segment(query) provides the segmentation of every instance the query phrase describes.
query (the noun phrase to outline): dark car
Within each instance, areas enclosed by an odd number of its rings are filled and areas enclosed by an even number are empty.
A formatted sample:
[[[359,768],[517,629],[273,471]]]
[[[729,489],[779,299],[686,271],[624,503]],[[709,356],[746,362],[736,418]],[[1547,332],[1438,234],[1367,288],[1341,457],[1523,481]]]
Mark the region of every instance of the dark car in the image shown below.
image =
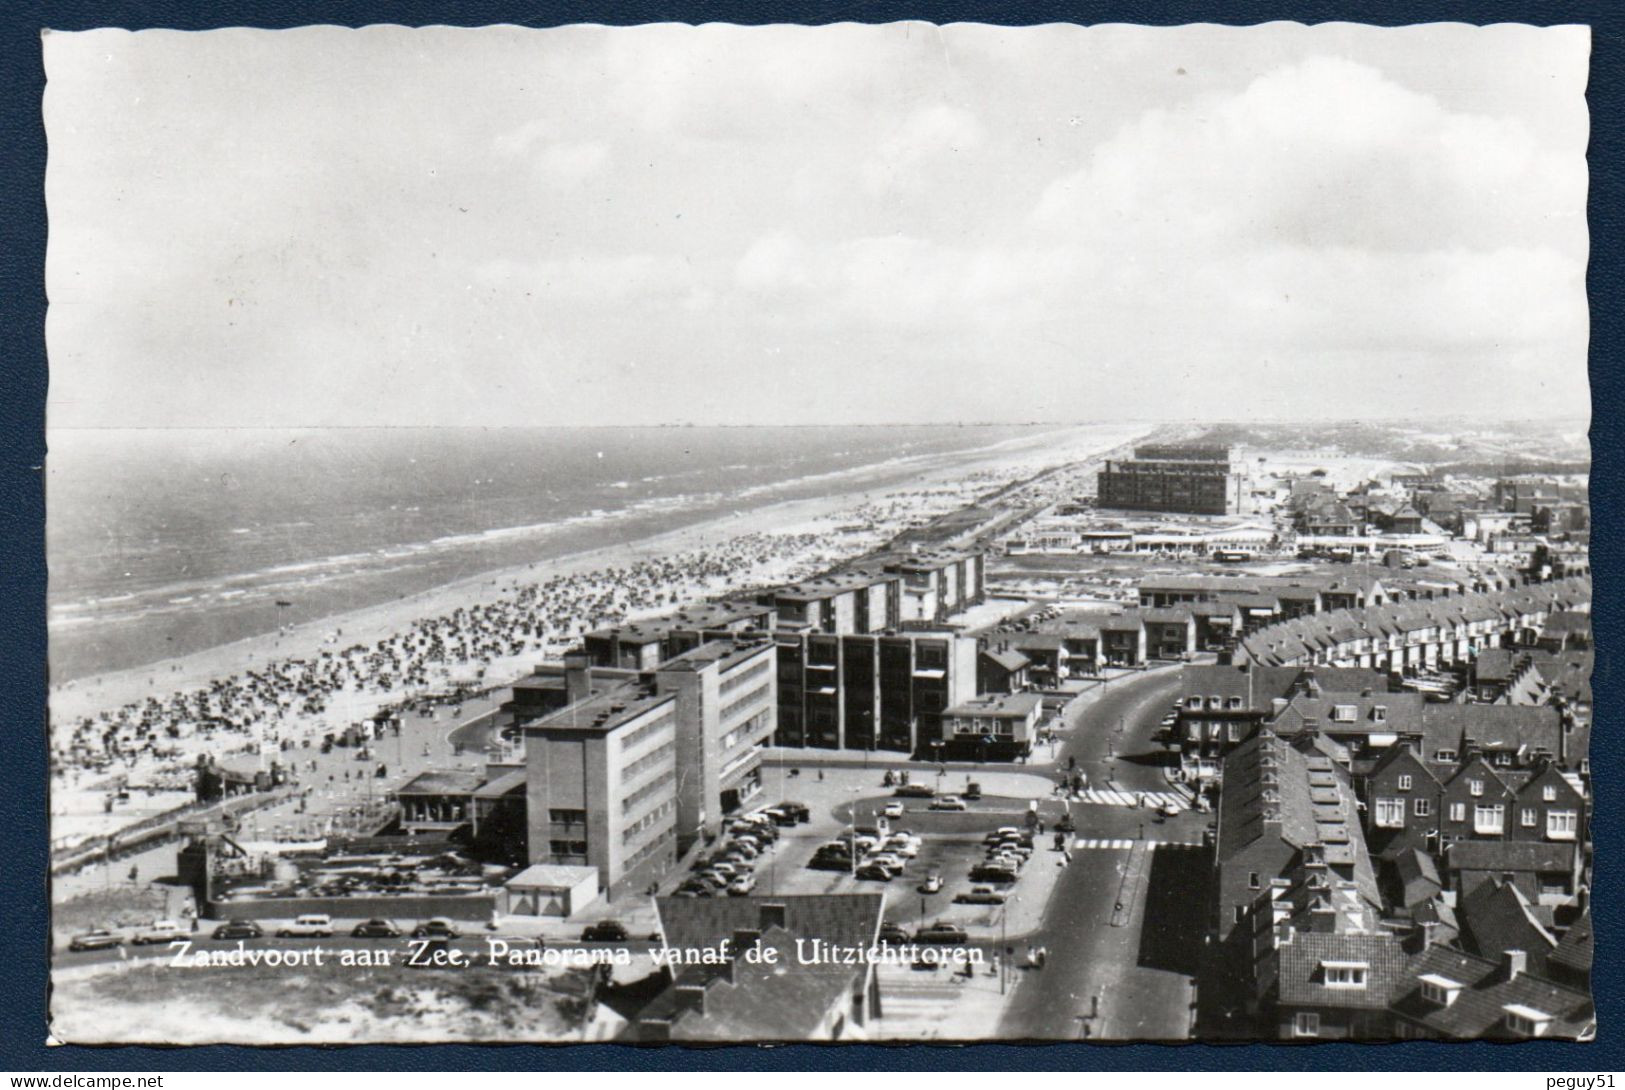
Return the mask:
[[[86,951],[115,948],[124,944],[123,935],[107,930],[99,929],[76,935],[70,940],[69,949],[73,951]]]
[[[251,920],[241,919],[231,919],[214,930],[211,937],[217,940],[233,940],[256,939],[264,936],[263,928],[257,923]]]
[[[911,939],[906,929],[896,924],[885,924],[879,930],[878,939],[882,944],[895,945],[906,945]]]
[[[915,931],[914,941],[921,944],[940,945],[962,945],[968,942],[968,934],[965,930],[950,923],[939,921]]]
[[[880,863],[868,863],[858,868],[854,875],[859,879],[888,882],[892,880],[895,875],[891,869]]]
[[[629,934],[626,928],[616,920],[606,920],[590,925],[583,931],[582,942],[626,942],[629,938]]]
[[[980,882],[1013,883],[1018,879],[1018,873],[1014,868],[999,864],[986,863],[974,867],[970,873],[970,880]]]
[[[979,782],[970,782],[962,793],[962,797],[968,800],[980,800],[982,797],[982,788]]]
[[[988,887],[976,887],[969,891],[960,893],[955,899],[956,903],[982,905],[1000,905],[1005,903],[1006,899],[1005,895]]]
[[[351,932],[352,937],[359,938],[392,938],[401,936],[401,930],[388,920],[374,918],[355,925]]]
[[[928,784],[904,784],[894,789],[894,797],[931,798],[935,795],[934,787]]]
[[[783,802],[776,805],[775,809],[792,819],[796,823],[804,824],[810,822],[810,808],[805,804],[798,802]]]
[[[416,926],[411,933],[412,938],[423,939],[449,940],[459,938],[460,934],[448,919],[436,917]]]
[[[1069,812],[1057,822],[1054,827],[1056,831],[1064,833],[1072,833],[1076,831],[1076,826]]]

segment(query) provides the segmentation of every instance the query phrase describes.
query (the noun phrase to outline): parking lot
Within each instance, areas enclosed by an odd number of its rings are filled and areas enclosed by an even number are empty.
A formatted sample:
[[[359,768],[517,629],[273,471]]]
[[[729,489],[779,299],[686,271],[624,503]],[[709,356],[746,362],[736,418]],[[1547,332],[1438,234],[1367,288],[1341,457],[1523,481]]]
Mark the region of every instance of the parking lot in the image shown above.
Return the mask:
[[[885,921],[912,932],[923,923],[946,921],[965,928],[973,940],[1016,936],[1036,928],[1065,857],[1053,848],[1053,827],[1065,812],[1065,805],[1051,796],[1048,778],[1003,770],[973,774],[985,789],[1000,792],[967,802],[964,811],[934,810],[930,798],[899,798],[882,784],[883,771],[873,767],[823,769],[823,776],[790,777],[781,769],[774,779],[784,778],[782,798],[806,804],[809,821],[775,829],[778,837],[746,863],[754,880],[751,892],[761,895],[866,892],[880,892],[886,896]],[[914,835],[914,856],[901,858],[902,869],[888,881],[854,874],[879,874],[864,867],[881,849],[822,868],[809,867],[820,850],[843,836],[852,837],[854,827],[865,832]],[[985,836],[1003,827],[1027,832],[1026,815],[1034,805],[1046,832],[1033,835],[1031,851],[1013,881],[971,880],[972,869],[986,860]],[[956,899],[977,889],[989,890],[1004,898],[1004,903],[960,904]],[[693,868],[661,886],[664,893],[673,891],[697,871]],[[704,854],[708,861],[725,854],[730,840],[725,837]],[[902,813],[888,818],[886,806],[901,802]],[[941,880],[934,890],[926,881],[933,874]],[[961,792],[967,776],[956,774]]]

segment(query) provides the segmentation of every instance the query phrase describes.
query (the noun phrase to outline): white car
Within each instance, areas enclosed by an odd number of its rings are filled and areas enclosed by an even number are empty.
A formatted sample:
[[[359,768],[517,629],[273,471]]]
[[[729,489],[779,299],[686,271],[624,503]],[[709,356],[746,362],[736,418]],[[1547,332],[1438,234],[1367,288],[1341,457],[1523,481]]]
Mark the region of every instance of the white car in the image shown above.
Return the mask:
[[[306,914],[298,916],[291,924],[277,930],[277,935],[284,938],[301,937],[330,938],[333,934],[333,924],[330,916],[325,914]]]
[[[885,850],[907,858],[912,858],[918,855],[921,846],[920,842],[912,838],[900,837],[893,837],[887,844]]]
[[[179,922],[171,919],[160,919],[137,929],[132,937],[131,942],[136,945],[157,944],[165,944],[186,937],[190,931]]]
[[[953,795],[946,795],[934,799],[930,805],[930,809],[942,811],[968,811],[968,805],[961,797]]]
[[[884,816],[888,818],[899,818],[904,815],[905,809],[902,803],[894,801],[889,803],[884,807],[883,812]]]
[[[897,872],[902,871],[906,865],[903,858],[888,851],[871,856],[867,862],[878,862]]]

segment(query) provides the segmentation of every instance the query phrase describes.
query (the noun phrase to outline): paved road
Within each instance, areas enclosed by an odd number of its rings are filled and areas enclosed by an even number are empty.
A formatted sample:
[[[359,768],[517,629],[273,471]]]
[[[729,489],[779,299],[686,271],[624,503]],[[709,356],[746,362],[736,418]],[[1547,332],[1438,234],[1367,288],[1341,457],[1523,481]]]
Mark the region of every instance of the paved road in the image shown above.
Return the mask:
[[[1130,841],[1132,846],[1077,850],[1055,889],[1035,943],[1048,949],[1046,968],[1025,971],[996,1035],[1001,1038],[1074,1039],[1085,1036],[1119,1039],[1178,1039],[1189,1035],[1191,991],[1185,952],[1193,959],[1201,933],[1185,911],[1187,906],[1201,914],[1201,891],[1188,888],[1205,873],[1202,848],[1173,845],[1200,844],[1207,817],[1193,812],[1159,822],[1150,810],[1077,804],[1071,806],[1078,841]],[[1111,683],[1098,701],[1087,707],[1062,750],[1059,768],[1074,756],[1096,787],[1107,783],[1123,790],[1158,791],[1168,788],[1152,737],[1178,689],[1178,671],[1169,670]]]

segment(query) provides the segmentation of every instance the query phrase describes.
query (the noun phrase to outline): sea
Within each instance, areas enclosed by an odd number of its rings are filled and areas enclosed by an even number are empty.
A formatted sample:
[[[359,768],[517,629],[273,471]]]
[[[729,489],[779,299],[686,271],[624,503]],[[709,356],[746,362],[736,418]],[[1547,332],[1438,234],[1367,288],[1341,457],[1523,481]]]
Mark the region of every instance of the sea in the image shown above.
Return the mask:
[[[938,463],[1054,430],[1052,426],[897,427],[407,428],[294,430],[170,429],[52,431],[46,468],[50,669],[52,684],[142,665],[397,599],[476,575],[647,537],[736,511],[852,490],[889,488]]]

